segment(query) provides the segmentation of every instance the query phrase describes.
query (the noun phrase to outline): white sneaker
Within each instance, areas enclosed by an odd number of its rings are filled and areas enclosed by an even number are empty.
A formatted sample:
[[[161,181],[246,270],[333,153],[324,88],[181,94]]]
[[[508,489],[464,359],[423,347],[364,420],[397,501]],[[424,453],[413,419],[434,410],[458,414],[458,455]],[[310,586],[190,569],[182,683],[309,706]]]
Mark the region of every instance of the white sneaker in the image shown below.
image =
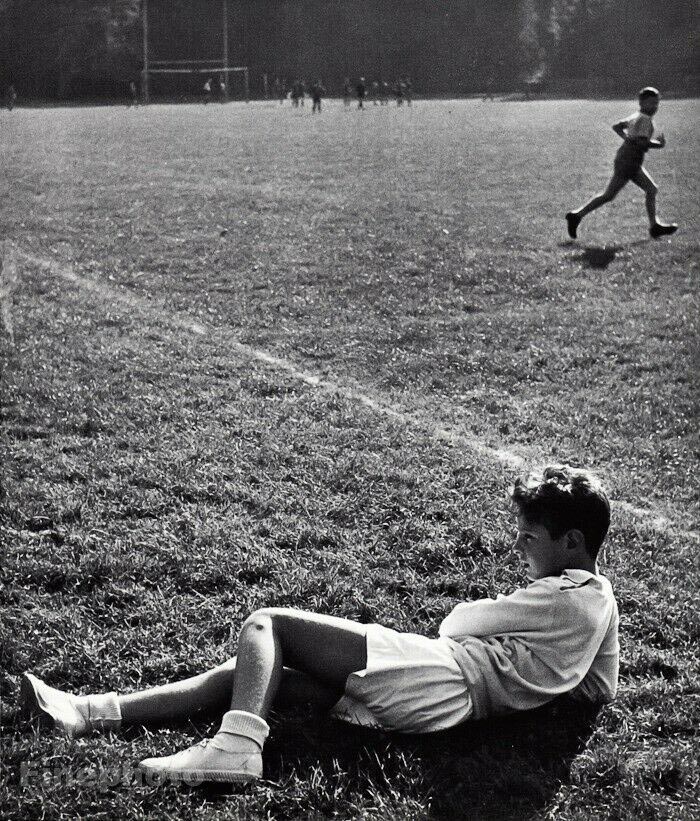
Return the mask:
[[[211,739],[207,739],[187,749],[169,756],[154,758],[148,758],[140,762],[138,766],[148,774],[157,774],[162,780],[181,781],[192,786],[206,781],[230,783],[245,783],[262,778],[262,758],[260,746],[249,739],[220,732]]]
[[[88,721],[79,710],[76,704],[74,696],[49,686],[28,672],[21,677],[20,695],[19,699],[21,711],[25,717],[38,716],[42,724],[53,727],[68,737],[73,738],[88,733],[90,729]]]

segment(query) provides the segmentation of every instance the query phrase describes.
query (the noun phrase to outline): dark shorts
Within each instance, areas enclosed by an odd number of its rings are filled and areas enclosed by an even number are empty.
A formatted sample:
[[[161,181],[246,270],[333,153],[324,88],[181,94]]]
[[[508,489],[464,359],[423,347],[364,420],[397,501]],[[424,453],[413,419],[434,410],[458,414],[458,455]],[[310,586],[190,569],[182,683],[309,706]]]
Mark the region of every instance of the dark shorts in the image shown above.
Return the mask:
[[[635,177],[642,167],[644,158],[644,152],[634,148],[625,142],[617,152],[614,163],[614,168],[615,174],[629,180]]]

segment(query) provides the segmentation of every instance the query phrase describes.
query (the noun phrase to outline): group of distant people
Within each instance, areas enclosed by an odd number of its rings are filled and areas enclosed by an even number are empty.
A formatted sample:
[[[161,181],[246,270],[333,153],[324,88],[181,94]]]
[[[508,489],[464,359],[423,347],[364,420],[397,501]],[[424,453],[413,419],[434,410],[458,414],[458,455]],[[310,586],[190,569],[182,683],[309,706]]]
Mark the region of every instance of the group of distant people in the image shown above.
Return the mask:
[[[364,77],[360,77],[354,87],[349,78],[345,78],[343,86],[343,99],[346,106],[351,104],[353,96],[357,97],[358,109],[364,108],[365,100],[370,99],[374,105],[388,105],[390,97],[394,96],[397,106],[401,106],[406,102],[409,107],[412,103],[413,87],[410,77],[401,78],[392,85],[388,81],[381,79],[376,79],[368,86]]]
[[[405,103],[410,106],[413,98],[413,86],[410,77],[401,78],[392,84],[385,80],[377,79],[368,84],[363,76],[353,83],[349,78],[345,78],[342,90],[343,101],[347,107],[356,99],[358,109],[363,109],[366,101],[371,101],[375,105],[388,105],[391,97],[395,98],[397,106],[401,106]],[[273,85],[275,98],[282,104],[289,98],[293,108],[304,107],[307,94],[312,99],[312,113],[321,111],[323,97],[326,96],[326,89],[319,78],[308,88],[304,79],[295,79],[289,86],[285,78],[275,77]]]
[[[225,78],[222,73],[215,81],[212,77],[208,77],[203,86],[203,103],[207,104],[214,101],[218,101],[222,103],[227,100],[227,88]]]

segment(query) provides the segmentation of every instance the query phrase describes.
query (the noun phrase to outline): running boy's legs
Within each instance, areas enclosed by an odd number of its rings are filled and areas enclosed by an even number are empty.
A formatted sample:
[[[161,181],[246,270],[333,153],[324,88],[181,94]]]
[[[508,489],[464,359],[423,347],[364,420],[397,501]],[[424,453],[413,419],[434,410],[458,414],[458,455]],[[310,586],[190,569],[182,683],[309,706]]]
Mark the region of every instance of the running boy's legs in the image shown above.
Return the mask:
[[[594,197],[587,203],[576,211],[571,211],[566,214],[566,218],[569,236],[573,238],[577,237],[577,228],[583,217],[592,211],[613,200],[626,184],[630,180],[628,176],[615,170],[613,175],[604,191]]]
[[[617,195],[627,183],[629,178],[620,174],[615,172],[609,182],[605,190],[591,199],[590,201],[577,211],[570,212],[580,220],[589,213],[614,199]]]
[[[634,183],[644,191],[646,196],[645,203],[650,225],[652,228],[656,223],[656,197],[658,188],[651,177],[642,166],[631,179]]]

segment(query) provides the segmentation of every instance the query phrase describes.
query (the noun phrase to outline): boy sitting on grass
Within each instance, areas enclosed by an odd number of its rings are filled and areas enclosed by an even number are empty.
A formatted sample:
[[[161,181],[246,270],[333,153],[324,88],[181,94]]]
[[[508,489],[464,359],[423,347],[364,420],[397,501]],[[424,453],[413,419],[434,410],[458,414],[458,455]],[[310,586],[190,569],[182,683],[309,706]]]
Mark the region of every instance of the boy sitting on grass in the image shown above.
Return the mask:
[[[273,705],[310,704],[329,710],[333,717],[359,724],[402,733],[425,733],[447,729],[468,720],[535,708],[566,692],[593,702],[608,702],[616,694],[619,660],[617,607],[609,581],[598,573],[596,558],[609,526],[611,506],[597,480],[589,472],[564,466],[552,466],[518,479],[510,493],[519,531],[514,549],[520,554],[529,585],[509,595],[457,605],[440,626],[438,638],[398,632],[375,624],[367,625],[336,617],[279,608],[258,609],[242,626],[236,658],[193,678],[122,696],[111,694],[74,696],[52,688],[27,672],[22,678],[21,701],[25,713],[34,714],[72,738],[99,729],[117,730],[121,722],[143,724],[190,717],[205,710],[224,715],[215,737],[173,755],[141,761],[140,768],[168,780],[248,782],[262,777],[262,749],[269,730],[266,718]]]
[[[660,101],[659,91],[652,87],[646,87],[639,92],[638,98],[640,110],[635,114],[613,125],[613,129],[623,141],[615,157],[614,172],[604,192],[597,195],[578,210],[569,212],[565,215],[568,233],[571,238],[577,238],[577,229],[583,217],[615,198],[620,191],[630,180],[646,193],[646,208],[649,220],[649,234],[655,239],[675,233],[677,225],[658,222],[656,216],[656,196],[658,189],[652,178],[643,167],[644,155],[648,149],[662,149],[665,145],[664,135],[660,134],[657,140],[652,139],[654,128],[652,118],[658,109]]]

